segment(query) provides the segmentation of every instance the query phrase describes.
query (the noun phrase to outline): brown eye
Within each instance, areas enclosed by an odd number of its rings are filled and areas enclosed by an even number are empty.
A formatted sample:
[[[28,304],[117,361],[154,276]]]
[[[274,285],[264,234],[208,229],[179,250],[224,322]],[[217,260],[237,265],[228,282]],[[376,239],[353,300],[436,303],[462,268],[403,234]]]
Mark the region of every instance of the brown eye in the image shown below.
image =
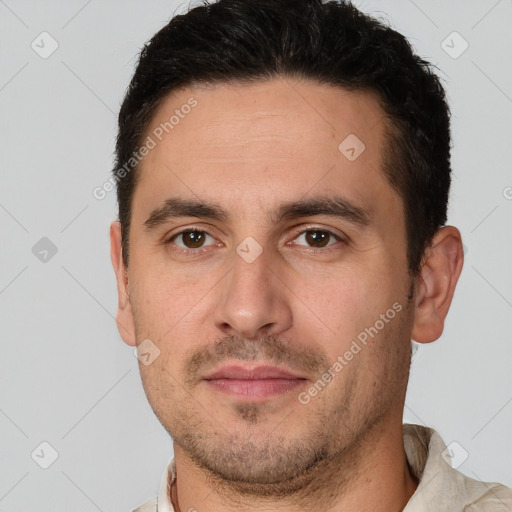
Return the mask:
[[[181,232],[171,239],[178,246],[187,249],[195,249],[203,247],[208,238],[212,237],[203,231],[193,230]]]
[[[341,240],[341,238],[333,233],[327,230],[317,229],[312,229],[301,232],[294,241],[294,244],[314,248],[323,248],[332,245],[337,242]]]
[[[331,234],[325,231],[307,231],[305,237],[305,239],[308,244],[314,247],[325,247],[329,242],[332,236]]]

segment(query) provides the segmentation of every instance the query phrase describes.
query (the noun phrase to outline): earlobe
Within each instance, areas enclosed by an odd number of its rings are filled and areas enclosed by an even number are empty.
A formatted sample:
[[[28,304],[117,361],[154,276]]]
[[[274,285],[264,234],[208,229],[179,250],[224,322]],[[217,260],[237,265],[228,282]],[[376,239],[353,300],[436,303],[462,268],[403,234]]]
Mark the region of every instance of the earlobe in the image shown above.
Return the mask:
[[[116,318],[116,323],[120,334],[124,342],[131,346],[136,346],[136,340],[133,316],[129,295],[128,274],[123,262],[122,253],[121,224],[117,221],[113,221],[110,227],[110,237],[111,259],[115,274],[117,283],[118,299],[118,308]]]
[[[421,343],[427,343],[437,340],[443,332],[445,319],[452,301],[456,285],[463,267],[463,252],[461,236],[457,228],[450,226],[441,227],[434,237],[432,243],[425,253],[417,287],[417,294],[415,304],[415,315],[411,338],[415,341]]]

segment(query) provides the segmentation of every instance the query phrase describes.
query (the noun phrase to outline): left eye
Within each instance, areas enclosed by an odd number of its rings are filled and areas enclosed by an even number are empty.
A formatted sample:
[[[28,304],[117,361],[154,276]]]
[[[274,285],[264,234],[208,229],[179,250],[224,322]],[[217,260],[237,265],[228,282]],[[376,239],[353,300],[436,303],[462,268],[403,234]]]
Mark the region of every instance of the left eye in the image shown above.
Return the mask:
[[[175,235],[169,240],[179,247],[186,249],[196,249],[201,248],[207,245],[211,245],[214,240],[209,234],[204,231],[194,230],[190,230],[188,231],[184,231]],[[211,243],[206,243],[209,241]]]
[[[307,245],[314,248],[322,248],[334,244],[341,239],[329,231],[323,230],[309,230],[300,234],[293,242],[299,245]]]

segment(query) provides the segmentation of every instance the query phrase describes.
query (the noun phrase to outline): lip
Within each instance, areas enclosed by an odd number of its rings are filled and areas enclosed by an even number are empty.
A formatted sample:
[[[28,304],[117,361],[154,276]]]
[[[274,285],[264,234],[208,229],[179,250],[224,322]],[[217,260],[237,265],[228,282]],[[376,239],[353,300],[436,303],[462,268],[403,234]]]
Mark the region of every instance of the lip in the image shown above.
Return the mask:
[[[221,392],[241,399],[253,401],[263,401],[274,396],[283,394],[294,389],[299,386],[303,385],[306,379],[297,375],[286,369],[267,365],[262,365],[255,367],[236,365],[226,365],[204,377],[204,380],[209,387],[215,391]]]
[[[206,380],[221,379],[257,380],[260,379],[301,379],[299,376],[286,369],[268,365],[262,365],[254,367],[237,365],[226,365],[203,378]]]

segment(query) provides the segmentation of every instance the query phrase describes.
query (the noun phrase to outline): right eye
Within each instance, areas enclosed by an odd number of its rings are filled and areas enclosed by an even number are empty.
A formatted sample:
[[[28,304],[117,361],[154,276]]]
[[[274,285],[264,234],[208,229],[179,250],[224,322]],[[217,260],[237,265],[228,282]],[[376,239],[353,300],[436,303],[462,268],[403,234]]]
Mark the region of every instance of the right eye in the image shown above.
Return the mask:
[[[196,230],[192,230],[188,229],[190,230],[185,230],[172,236],[167,242],[172,243],[181,248],[186,250],[190,250],[199,249],[214,244],[215,240],[209,234],[204,231]]]

